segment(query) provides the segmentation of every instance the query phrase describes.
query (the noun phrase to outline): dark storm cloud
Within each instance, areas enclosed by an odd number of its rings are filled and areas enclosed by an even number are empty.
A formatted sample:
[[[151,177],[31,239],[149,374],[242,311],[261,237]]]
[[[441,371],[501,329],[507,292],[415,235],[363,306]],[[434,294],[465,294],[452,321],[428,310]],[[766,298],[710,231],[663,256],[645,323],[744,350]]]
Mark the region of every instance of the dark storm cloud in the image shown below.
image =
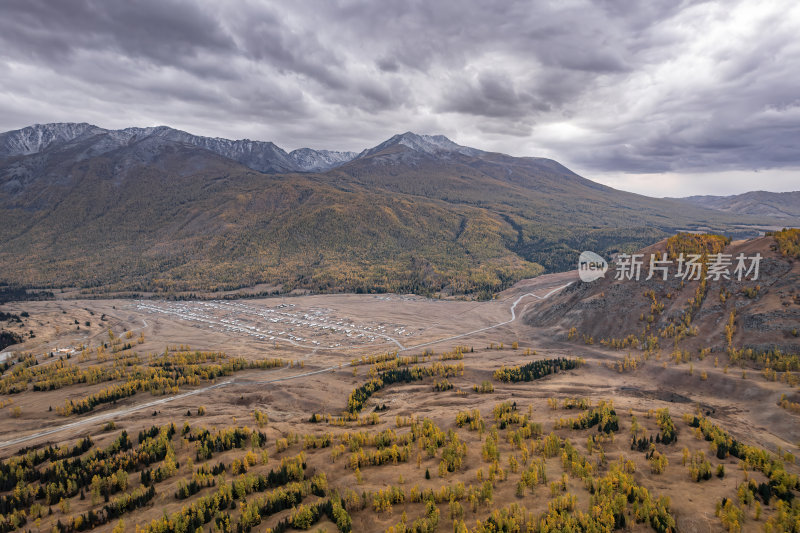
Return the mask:
[[[377,65],[379,69],[385,72],[397,72],[399,69],[399,64],[392,58],[381,58],[376,61],[376,65]]]
[[[795,13],[764,15],[748,21],[747,26],[733,26],[723,37],[731,41],[723,45],[710,39],[698,45],[708,53],[707,57],[695,56],[684,60],[686,70],[672,72],[665,67],[664,80],[651,88],[659,98],[637,117],[639,121],[619,121],[615,132],[600,137],[596,145],[585,144],[574,151],[576,162],[603,168],[647,172],[691,169],[726,170],[780,167],[800,164],[800,153],[796,148],[800,135],[800,110],[797,94],[800,49],[792,35],[796,34],[798,19]]]
[[[800,104],[797,93],[800,64],[800,5],[790,0],[762,2],[677,2],[670,0],[633,3],[619,0],[545,2],[507,1],[374,2],[349,0],[296,2],[145,0],[8,0],[0,5],[0,130],[36,122],[89,120],[107,128],[164,123],[200,134],[271,140],[289,149],[304,146],[359,150],[405,130],[447,134],[461,143],[521,155],[547,155],[590,172],[670,172],[800,166]]]
[[[347,85],[343,70],[343,59],[335,54],[335,49],[326,47],[318,40],[317,33],[311,28],[289,26],[279,10],[261,6],[248,6],[248,8],[233,12],[228,21],[228,28],[235,37],[244,56],[260,63],[266,63],[276,68],[279,73],[296,72],[336,90],[344,90]]]
[[[77,51],[83,49],[103,50],[168,65],[179,65],[203,52],[224,53],[234,51],[235,45],[231,36],[226,34],[214,14],[198,8],[196,3],[184,1],[139,0],[135,1],[65,0],[54,2],[39,0],[10,0],[3,3],[0,30],[7,52],[12,50],[22,57],[28,57],[51,65],[66,61]]]
[[[502,73],[490,72],[481,72],[471,80],[458,79],[443,95],[442,103],[439,108],[443,111],[490,117],[512,118],[536,112],[545,112],[550,110],[550,106],[547,102],[540,99],[536,91],[518,87],[511,78]]]

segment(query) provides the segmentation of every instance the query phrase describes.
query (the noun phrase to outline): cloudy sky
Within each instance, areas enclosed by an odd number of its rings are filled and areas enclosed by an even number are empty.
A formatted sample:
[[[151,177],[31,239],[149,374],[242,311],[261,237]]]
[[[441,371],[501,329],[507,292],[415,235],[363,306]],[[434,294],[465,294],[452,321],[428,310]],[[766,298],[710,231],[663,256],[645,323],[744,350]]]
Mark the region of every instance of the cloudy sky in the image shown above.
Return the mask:
[[[800,2],[791,0],[680,2],[676,0],[525,1],[370,1],[296,0],[292,2],[145,0],[4,0],[0,5],[0,132],[44,122],[79,121],[110,128],[164,124],[201,135],[270,140],[288,150],[303,146],[359,151],[400,132],[442,133],[461,144],[513,154],[552,157],[585,176],[619,188],[652,195],[731,194],[757,189],[779,191],[800,190]]]

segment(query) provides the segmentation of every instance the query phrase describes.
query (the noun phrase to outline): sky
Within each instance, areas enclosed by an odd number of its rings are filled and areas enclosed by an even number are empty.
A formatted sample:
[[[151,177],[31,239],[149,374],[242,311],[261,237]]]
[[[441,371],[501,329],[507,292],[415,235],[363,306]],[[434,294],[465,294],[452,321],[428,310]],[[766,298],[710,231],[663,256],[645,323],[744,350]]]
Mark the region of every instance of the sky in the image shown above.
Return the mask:
[[[4,0],[0,5],[0,132],[47,122],[87,122],[106,128],[166,125],[201,135],[272,141],[287,150],[303,147],[358,151],[378,144],[397,133],[443,134],[462,145],[514,155],[554,158],[585,177],[619,188],[652,196],[725,195],[754,190],[787,191],[800,188],[800,2],[791,0],[681,2],[676,0],[520,1],[415,0],[390,2],[376,1],[296,0],[292,2],[151,0]]]

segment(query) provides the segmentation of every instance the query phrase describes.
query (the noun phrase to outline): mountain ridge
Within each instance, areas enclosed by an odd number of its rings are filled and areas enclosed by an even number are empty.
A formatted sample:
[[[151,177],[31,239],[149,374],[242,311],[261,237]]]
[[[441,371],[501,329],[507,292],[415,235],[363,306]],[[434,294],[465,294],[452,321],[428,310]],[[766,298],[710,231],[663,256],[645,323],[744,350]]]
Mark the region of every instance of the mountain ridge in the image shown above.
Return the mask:
[[[529,157],[521,158],[462,147],[444,137],[399,134],[339,165],[335,155],[314,153],[338,166],[317,172],[285,171],[286,167],[296,168],[287,153],[272,143],[256,141],[215,141],[164,127],[105,130],[87,125],[61,125],[52,132],[28,130],[22,142],[0,133],[0,202],[0,284],[40,288],[79,287],[90,294],[117,291],[172,293],[223,290],[266,284],[283,293],[294,290],[465,294],[485,298],[522,278],[573,268],[580,251],[593,250],[604,255],[638,249],[678,231],[725,231],[735,236],[753,234],[752,226],[776,221],[713,211],[674,200],[657,199],[620,191],[582,177],[553,160]]]
[[[328,170],[346,162],[357,156],[356,152],[347,152],[301,148],[288,152],[269,141],[256,141],[248,139],[232,140],[219,137],[204,137],[166,126],[142,127],[132,127],[115,130],[102,128],[86,123],[51,123],[36,125],[0,133],[0,157],[27,156],[42,152],[59,143],[68,143],[85,138],[89,135],[106,136],[105,150],[112,150],[143,138],[152,136],[166,140],[185,143],[208,150],[243,164],[249,168],[263,172],[315,172]]]
[[[757,190],[735,195],[724,196],[706,195],[700,195],[678,198],[677,200],[700,206],[725,212],[747,215],[766,216],[787,221],[793,224],[800,224],[800,191],[774,192]]]
[[[410,131],[396,135],[370,148],[365,148],[361,152],[300,148],[288,152],[271,141],[244,139],[233,140],[221,137],[211,137],[195,135],[169,126],[131,127],[113,130],[85,123],[54,123],[38,124],[0,133],[0,158],[8,157],[34,155],[60,143],[68,143],[85,138],[89,135],[107,135],[109,140],[95,154],[123,146],[150,136],[188,144],[203,148],[243,164],[254,170],[270,173],[293,172],[324,172],[357,160],[368,159],[397,147],[430,156],[457,154],[474,157],[494,155],[512,157],[457,144],[443,135],[418,134]],[[561,167],[561,171],[572,172],[553,160],[535,157],[522,157],[513,159],[550,162]]]

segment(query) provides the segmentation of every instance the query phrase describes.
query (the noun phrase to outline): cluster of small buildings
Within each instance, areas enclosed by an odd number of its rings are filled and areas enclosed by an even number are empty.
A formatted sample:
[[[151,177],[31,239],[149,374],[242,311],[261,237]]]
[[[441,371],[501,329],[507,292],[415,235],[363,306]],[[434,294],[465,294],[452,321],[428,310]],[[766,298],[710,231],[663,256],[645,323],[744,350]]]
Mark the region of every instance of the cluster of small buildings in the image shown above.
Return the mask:
[[[148,313],[165,315],[196,323],[200,326],[223,331],[246,335],[265,341],[283,341],[298,345],[333,348],[340,347],[342,343],[359,344],[392,342],[398,344],[397,337],[407,337],[413,334],[403,325],[361,324],[346,318],[338,317],[329,309],[312,308],[301,310],[294,304],[283,303],[270,307],[235,301],[200,301],[178,302],[156,301],[137,301],[135,305],[137,310]]]

